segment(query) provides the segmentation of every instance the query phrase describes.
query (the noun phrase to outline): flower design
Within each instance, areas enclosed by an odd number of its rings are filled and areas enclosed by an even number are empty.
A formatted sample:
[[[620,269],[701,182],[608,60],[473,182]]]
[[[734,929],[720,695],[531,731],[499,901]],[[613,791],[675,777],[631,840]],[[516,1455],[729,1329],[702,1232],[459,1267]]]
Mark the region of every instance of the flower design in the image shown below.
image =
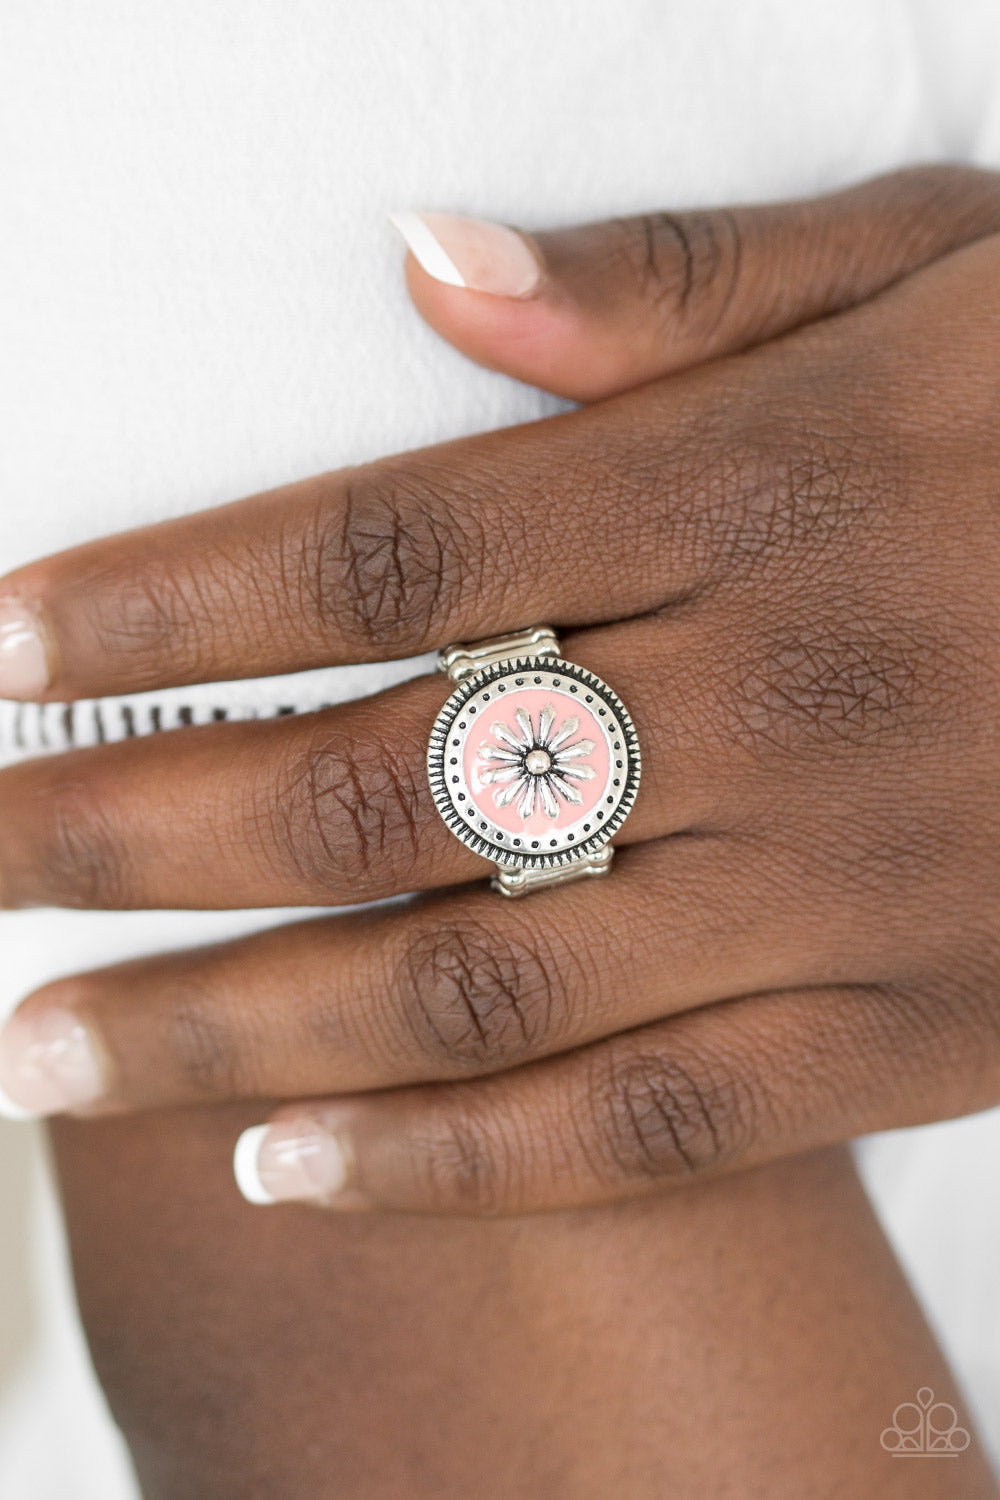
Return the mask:
[[[559,815],[559,797],[566,803],[580,804],[583,798],[573,782],[593,779],[596,773],[592,766],[581,762],[595,749],[593,741],[585,738],[572,740],[580,725],[577,716],[568,717],[556,728],[556,709],[547,703],[539,712],[537,730],[529,713],[519,706],[514,713],[516,729],[496,720],[489,728],[497,743],[485,746],[478,751],[479,759],[492,764],[480,773],[482,782],[494,784],[493,801],[500,807],[515,802],[521,817],[527,821],[539,806],[553,820]]]

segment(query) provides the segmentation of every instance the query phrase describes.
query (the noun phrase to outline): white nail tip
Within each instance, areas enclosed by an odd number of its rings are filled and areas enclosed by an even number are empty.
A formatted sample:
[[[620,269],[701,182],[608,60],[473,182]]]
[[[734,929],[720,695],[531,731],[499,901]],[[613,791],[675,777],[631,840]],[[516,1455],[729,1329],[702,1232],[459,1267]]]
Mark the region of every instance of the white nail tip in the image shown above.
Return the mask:
[[[410,210],[389,214],[389,220],[401,234],[408,247],[424,271],[437,280],[449,285],[465,288],[467,283],[423,218]]]
[[[264,1139],[271,1128],[265,1124],[249,1128],[242,1133],[236,1144],[233,1161],[234,1176],[240,1192],[249,1203],[260,1206],[271,1205],[276,1201],[263,1185],[259,1173],[259,1158]]]
[[[40,1119],[38,1112],[25,1109],[13,1101],[0,1086],[0,1117],[11,1121],[24,1122]]]

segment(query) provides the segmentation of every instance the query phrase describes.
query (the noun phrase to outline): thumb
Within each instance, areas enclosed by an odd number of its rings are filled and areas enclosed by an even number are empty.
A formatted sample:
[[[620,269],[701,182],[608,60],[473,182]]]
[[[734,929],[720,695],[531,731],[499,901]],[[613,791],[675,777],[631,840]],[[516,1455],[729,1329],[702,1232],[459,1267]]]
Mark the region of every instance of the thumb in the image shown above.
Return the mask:
[[[480,220],[435,213],[403,213],[392,217],[411,251],[406,264],[410,293],[420,313],[442,336],[474,360],[543,389],[580,401],[595,400],[705,360],[740,350],[861,302],[938,257],[1000,230],[1000,175],[971,168],[935,166],[905,170],[825,197],[776,204],[701,211],[653,213],[552,231],[528,232]]]

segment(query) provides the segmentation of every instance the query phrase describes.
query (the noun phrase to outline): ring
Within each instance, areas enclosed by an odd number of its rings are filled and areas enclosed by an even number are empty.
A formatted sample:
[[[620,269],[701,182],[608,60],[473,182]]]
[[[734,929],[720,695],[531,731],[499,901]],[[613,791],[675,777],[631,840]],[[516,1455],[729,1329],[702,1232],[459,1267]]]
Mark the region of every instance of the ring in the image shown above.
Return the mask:
[[[438,666],[456,685],[439,712],[430,735],[427,765],[433,799],[448,828],[468,847],[494,861],[493,888],[506,896],[518,896],[538,887],[608,873],[614,852],[610,842],[633,807],[640,779],[640,751],[634,725],[623,703],[608,685],[586,669],[561,657],[555,631],[543,626],[469,645],[452,645],[439,652]]]

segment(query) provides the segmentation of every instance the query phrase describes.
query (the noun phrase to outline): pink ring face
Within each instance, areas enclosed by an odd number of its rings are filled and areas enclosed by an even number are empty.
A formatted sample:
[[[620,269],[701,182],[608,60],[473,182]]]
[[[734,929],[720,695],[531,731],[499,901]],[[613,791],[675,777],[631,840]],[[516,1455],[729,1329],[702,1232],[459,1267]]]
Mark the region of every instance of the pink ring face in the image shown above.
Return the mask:
[[[494,823],[511,833],[543,838],[581,822],[599,806],[609,790],[611,761],[609,744],[592,709],[576,702],[565,688],[514,687],[497,706],[495,719],[484,714],[465,739],[464,766],[473,804]]]
[[[458,684],[436,720],[428,755],[429,776],[438,808],[456,836],[480,853],[505,864],[554,865],[606,844],[632,806],[639,779],[639,757],[634,728],[624,707],[607,685],[577,665],[548,657],[491,666]]]

